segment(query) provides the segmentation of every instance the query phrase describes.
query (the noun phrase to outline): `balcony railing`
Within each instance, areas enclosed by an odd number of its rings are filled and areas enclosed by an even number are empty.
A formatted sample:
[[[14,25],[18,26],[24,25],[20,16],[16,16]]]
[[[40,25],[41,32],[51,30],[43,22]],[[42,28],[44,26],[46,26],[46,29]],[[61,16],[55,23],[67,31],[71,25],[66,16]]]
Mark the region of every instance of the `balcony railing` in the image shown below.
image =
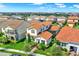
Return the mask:
[[[15,32],[13,31],[7,31],[6,34],[15,34]]]

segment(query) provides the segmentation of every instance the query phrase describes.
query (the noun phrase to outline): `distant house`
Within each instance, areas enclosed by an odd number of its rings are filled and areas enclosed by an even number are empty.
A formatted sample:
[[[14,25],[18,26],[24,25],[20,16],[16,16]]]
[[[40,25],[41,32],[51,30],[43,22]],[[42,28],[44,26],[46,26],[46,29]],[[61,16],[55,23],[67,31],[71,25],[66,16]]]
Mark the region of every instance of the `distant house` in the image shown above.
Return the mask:
[[[11,18],[18,19],[23,19],[23,17],[22,16],[12,15]]]
[[[35,16],[31,18],[37,20],[41,21],[45,21],[46,20],[46,16]]]
[[[57,21],[57,20],[56,16],[48,16],[46,20]]]
[[[46,31],[45,31],[41,33],[35,38],[35,42],[40,43],[45,43],[43,44],[48,45],[51,41],[52,34],[50,32]]]
[[[65,22],[67,20],[66,17],[62,16],[61,17],[57,17],[57,22],[62,26]]]
[[[66,26],[64,27],[63,27],[56,37],[57,40],[61,42],[60,46],[64,48],[68,49],[68,51],[73,51],[77,53],[79,53],[79,29],[76,29]]]
[[[77,23],[79,18],[76,16],[69,16],[67,20],[68,26],[73,27],[75,23]]]
[[[5,16],[1,15],[0,18],[1,19],[5,19],[6,20],[10,18],[10,16]]]
[[[2,27],[2,31],[5,35],[6,36],[11,40],[19,40],[24,38],[25,36],[26,25],[25,27],[26,24],[25,21],[17,20],[8,20],[4,23],[8,26]]]

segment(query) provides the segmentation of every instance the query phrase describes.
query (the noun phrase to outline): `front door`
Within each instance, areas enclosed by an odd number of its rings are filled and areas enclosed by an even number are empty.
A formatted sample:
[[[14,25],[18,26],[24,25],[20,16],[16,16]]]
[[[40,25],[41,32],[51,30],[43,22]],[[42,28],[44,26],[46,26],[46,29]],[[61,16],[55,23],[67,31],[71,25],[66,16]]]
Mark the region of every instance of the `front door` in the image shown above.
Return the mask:
[[[77,47],[71,46],[70,47],[70,51],[72,51],[76,52],[77,51]]]

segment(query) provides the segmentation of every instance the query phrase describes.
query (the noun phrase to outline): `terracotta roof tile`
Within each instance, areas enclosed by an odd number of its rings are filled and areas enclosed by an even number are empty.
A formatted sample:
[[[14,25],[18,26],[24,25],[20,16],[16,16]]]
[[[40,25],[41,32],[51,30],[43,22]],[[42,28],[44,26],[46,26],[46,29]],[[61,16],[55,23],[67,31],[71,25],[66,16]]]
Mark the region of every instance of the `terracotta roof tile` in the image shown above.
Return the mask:
[[[77,20],[79,17],[77,16],[70,16],[69,15],[68,20]]]
[[[52,24],[52,22],[50,21],[41,22],[43,23],[41,24],[46,26]]]
[[[56,16],[48,16],[49,19],[56,18]]]
[[[62,42],[79,42],[79,29],[76,29],[66,26],[64,27],[63,27],[56,37],[56,39]]]
[[[47,40],[51,38],[52,36],[52,34],[50,32],[46,31],[43,32],[38,35],[38,36],[42,37]]]
[[[77,22],[71,21],[67,21],[67,23],[74,24]]]
[[[50,30],[53,31],[61,29],[60,28],[60,26],[51,26]]]
[[[32,21],[30,25],[30,27],[32,27],[36,29],[39,29],[44,26],[50,25],[52,22],[51,21],[47,21],[43,22]]]

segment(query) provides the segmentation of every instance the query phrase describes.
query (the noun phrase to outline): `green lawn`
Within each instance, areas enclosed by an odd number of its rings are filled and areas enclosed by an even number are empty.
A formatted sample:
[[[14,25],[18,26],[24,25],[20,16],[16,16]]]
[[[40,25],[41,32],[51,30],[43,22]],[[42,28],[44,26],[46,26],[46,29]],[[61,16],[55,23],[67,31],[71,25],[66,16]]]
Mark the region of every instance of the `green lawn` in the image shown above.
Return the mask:
[[[74,26],[74,28],[79,29],[79,25],[78,24]]]
[[[24,49],[22,47],[24,46],[24,42],[19,42],[21,43],[14,43],[16,44],[10,43],[5,45],[5,44],[1,46],[5,48],[9,48],[22,50]]]
[[[67,52],[62,49],[56,46],[58,45],[54,43],[53,45],[45,50],[41,50],[39,49],[34,52],[37,53],[43,54],[49,56],[66,56],[67,54]]]
[[[14,43],[10,43],[1,45],[0,47],[7,48],[15,49],[20,50],[27,51],[31,51],[31,46],[35,44],[33,41],[32,41],[28,43],[27,40],[23,40],[25,41]]]
[[[57,22],[53,22],[55,23],[53,23],[51,24],[55,26],[59,24]]]

